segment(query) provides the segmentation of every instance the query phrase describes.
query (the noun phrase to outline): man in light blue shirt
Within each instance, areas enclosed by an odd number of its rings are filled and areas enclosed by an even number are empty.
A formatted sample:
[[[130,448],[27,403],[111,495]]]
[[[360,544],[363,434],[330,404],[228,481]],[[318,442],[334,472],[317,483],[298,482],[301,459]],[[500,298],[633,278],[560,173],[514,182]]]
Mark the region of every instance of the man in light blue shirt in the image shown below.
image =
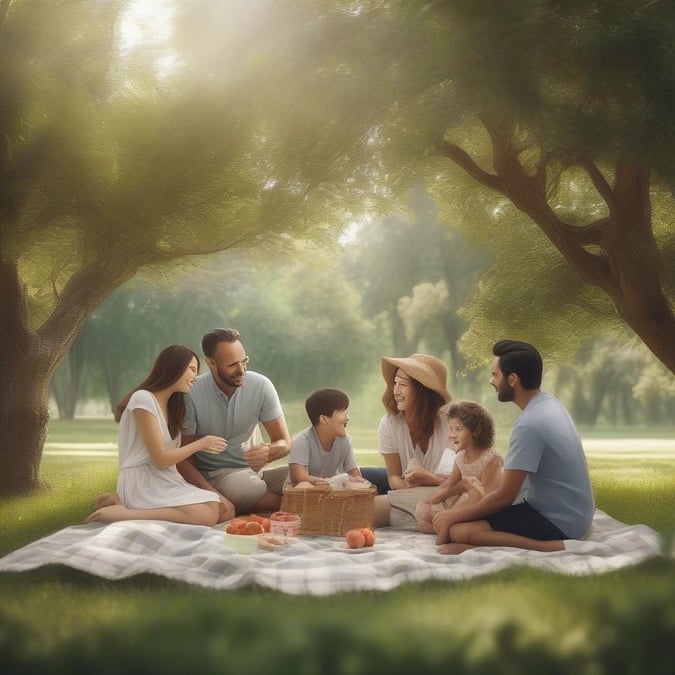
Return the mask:
[[[590,478],[580,437],[566,409],[552,394],[541,391],[542,360],[538,351],[528,343],[503,340],[494,345],[491,384],[496,388],[499,401],[516,403],[523,412],[514,424],[504,466],[503,479],[499,486],[472,506],[438,513],[434,523],[442,553],[459,553],[474,546],[506,546],[543,551],[564,550],[563,540],[583,537],[590,528],[595,508]]]
[[[264,467],[288,454],[291,441],[277,392],[269,379],[260,374],[247,369],[249,359],[240,340],[238,330],[221,328],[208,331],[201,342],[209,372],[200,375],[191,391],[185,396],[186,412],[182,441],[183,446],[204,435],[217,435],[225,438],[227,442],[226,450],[216,456],[200,452],[178,465],[179,472],[191,483],[218,493],[234,504],[237,514],[255,511],[274,511],[280,509],[282,490],[288,474],[288,465],[264,470]],[[263,426],[269,438],[269,443],[263,443],[258,424]]]

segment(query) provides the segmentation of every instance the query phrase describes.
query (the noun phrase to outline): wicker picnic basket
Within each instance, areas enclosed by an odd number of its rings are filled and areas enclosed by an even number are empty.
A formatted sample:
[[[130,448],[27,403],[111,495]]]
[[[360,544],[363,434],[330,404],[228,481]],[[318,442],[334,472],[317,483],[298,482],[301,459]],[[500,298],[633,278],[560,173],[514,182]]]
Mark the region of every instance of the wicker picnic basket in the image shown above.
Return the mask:
[[[372,528],[374,520],[374,497],[377,492],[375,485],[365,488],[334,490],[327,486],[310,489],[284,487],[281,508],[285,511],[298,514],[301,518],[300,534],[315,535],[341,536],[351,529],[365,527]]]

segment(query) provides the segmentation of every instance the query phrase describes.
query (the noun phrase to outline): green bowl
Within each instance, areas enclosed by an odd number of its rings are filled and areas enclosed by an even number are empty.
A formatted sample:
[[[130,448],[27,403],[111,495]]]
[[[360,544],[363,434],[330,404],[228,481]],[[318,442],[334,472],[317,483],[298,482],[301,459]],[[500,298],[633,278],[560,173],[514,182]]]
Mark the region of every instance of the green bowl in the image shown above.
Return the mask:
[[[252,553],[258,550],[257,543],[258,545],[258,535],[239,535],[229,534],[225,533],[225,545],[230,548],[239,553]]]

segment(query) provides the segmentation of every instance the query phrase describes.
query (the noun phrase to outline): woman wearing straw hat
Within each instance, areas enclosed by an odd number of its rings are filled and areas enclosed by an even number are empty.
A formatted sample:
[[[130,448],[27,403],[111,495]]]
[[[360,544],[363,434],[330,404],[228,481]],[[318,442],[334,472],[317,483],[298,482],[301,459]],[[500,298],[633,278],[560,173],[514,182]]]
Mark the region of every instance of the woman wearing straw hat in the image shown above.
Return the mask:
[[[418,501],[426,499],[452,470],[454,452],[447,449],[447,429],[439,414],[440,408],[452,399],[446,388],[447,368],[437,357],[423,354],[414,354],[405,358],[382,357],[382,373],[387,386],[382,400],[387,412],[380,422],[378,433],[378,448],[385,461],[389,493],[375,498],[375,527],[390,526],[415,528],[414,508]],[[365,469],[363,477],[369,477]]]

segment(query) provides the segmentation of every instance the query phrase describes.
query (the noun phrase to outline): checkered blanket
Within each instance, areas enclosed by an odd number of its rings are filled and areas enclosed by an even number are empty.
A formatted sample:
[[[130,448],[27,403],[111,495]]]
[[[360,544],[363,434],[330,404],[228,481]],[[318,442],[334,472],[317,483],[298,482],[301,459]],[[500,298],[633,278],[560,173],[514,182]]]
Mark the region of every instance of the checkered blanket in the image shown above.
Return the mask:
[[[389,590],[402,584],[430,580],[456,581],[489,574],[514,566],[524,566],[567,575],[592,575],[635,564],[654,556],[662,555],[659,533],[644,525],[626,525],[597,510],[590,536],[585,540],[570,540],[563,552],[543,553],[500,547],[476,548],[454,556],[437,553],[433,536],[390,528],[378,529],[375,547],[349,552],[342,537],[300,537],[297,544],[268,551],[238,552],[228,544],[221,525],[212,528],[155,521],[127,521],[107,525],[87,524],[67,527],[0,558],[0,572],[20,572],[51,564],[62,564],[108,579],[120,579],[145,572],[201,586],[227,590],[255,584],[290,594],[326,595],[344,591]]]

